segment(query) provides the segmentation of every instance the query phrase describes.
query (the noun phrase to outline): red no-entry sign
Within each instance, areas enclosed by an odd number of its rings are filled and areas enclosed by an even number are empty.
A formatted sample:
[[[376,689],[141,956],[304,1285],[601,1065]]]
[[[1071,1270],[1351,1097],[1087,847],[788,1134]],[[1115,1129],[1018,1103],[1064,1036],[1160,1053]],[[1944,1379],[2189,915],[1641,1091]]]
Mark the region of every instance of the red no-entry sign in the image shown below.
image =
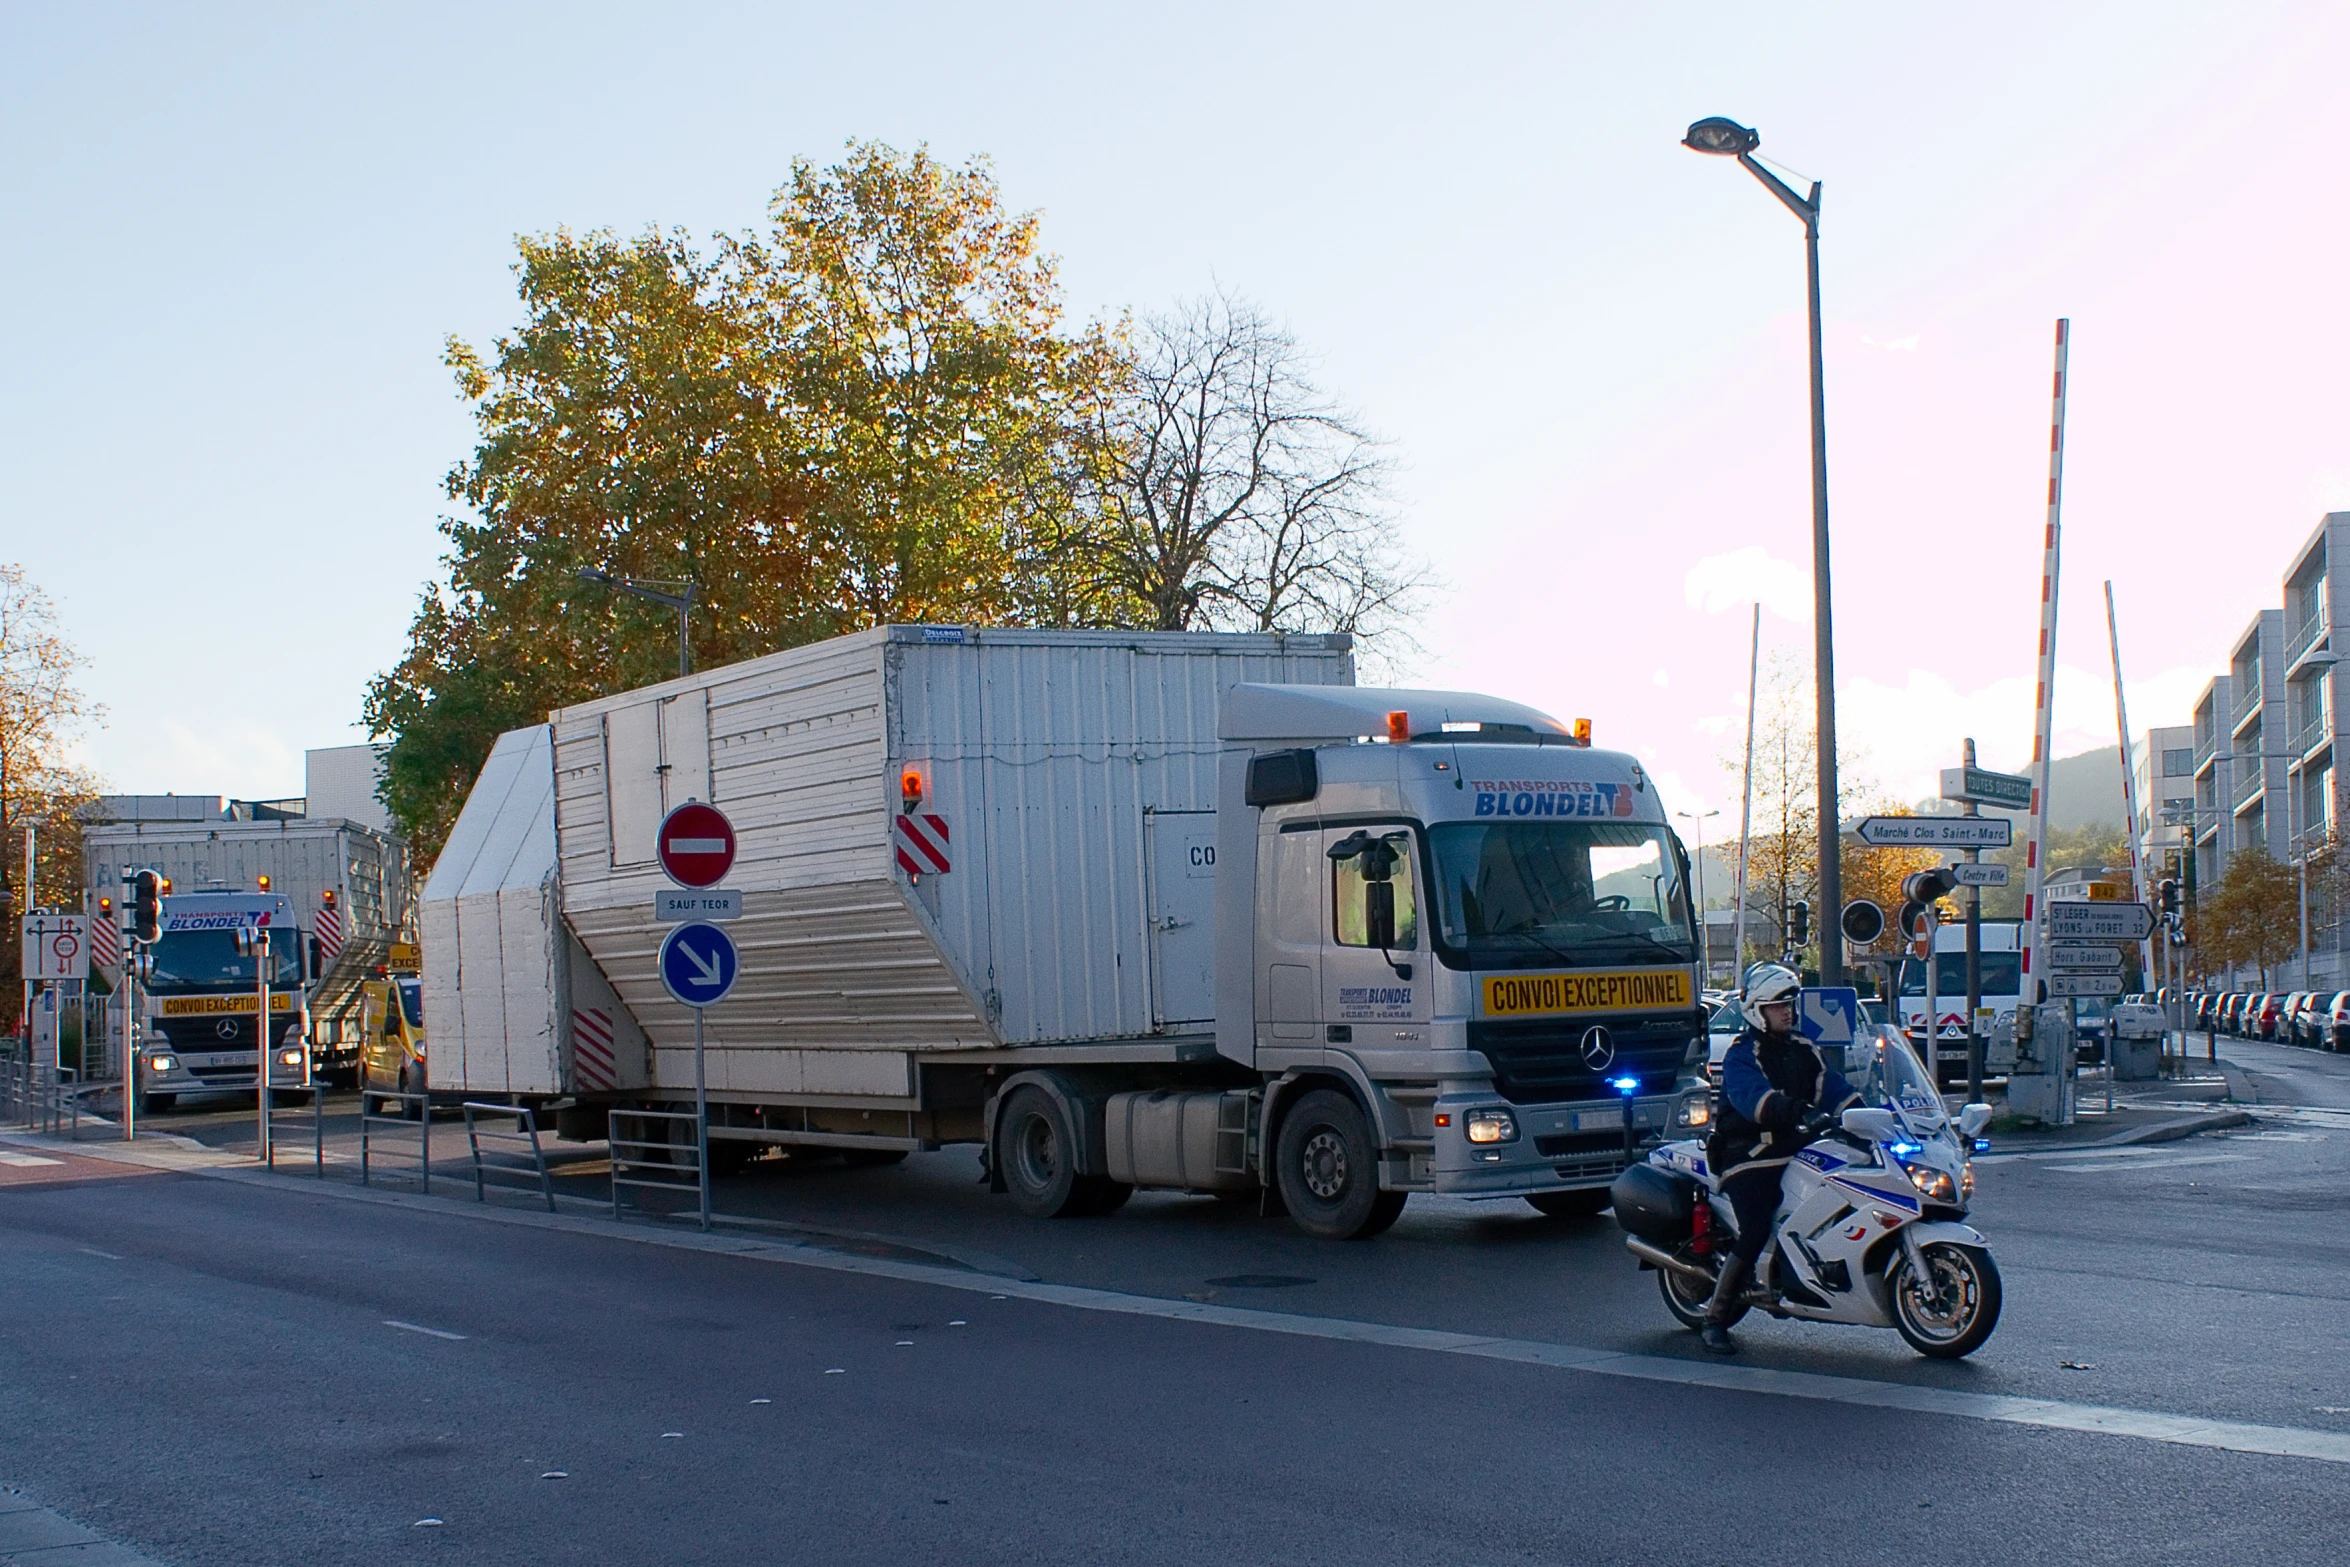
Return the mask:
[[[714,806],[691,800],[667,813],[658,830],[656,847],[661,868],[677,884],[691,888],[708,888],[721,881],[732,867],[737,849],[735,832],[728,818]]]

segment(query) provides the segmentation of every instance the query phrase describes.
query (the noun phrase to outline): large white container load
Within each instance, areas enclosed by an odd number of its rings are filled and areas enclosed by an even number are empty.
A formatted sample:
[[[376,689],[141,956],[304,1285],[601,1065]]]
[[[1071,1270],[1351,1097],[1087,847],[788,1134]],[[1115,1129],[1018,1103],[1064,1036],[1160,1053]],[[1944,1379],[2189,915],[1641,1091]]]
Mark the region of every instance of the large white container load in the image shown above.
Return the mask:
[[[1595,1213],[1637,1146],[1704,1122],[1704,1033],[1686,855],[1644,767],[1541,711],[1481,693],[1357,688],[1347,636],[1059,632],[889,626],[572,707],[500,740],[425,891],[425,974],[433,1091],[553,1100],[564,1135],[602,1135],[605,1109],[695,1103],[694,1017],[659,981],[658,824],[689,799],[712,803],[734,823],[739,978],[705,1018],[711,1167],[720,1173],[766,1144],[830,1145],[866,1161],[956,1142],[984,1144],[991,1185],[1036,1216],[1108,1211],[1137,1186],[1238,1193],[1268,1187],[1301,1227],[1332,1238],[1376,1234],[1415,1190],[1525,1199],[1547,1214]]]
[[[702,798],[729,812],[741,847],[729,884],[744,893],[742,980],[707,1019],[708,1085],[718,1100],[839,1099],[910,1108],[916,1055],[1206,1032],[1213,1010],[1211,913],[1218,693],[1237,682],[1352,683],[1349,637],[1041,632],[891,626],[575,706],[500,741],[424,891],[425,982],[435,1088],[498,1092],[691,1091],[691,1015],[666,995],[657,974],[655,827],[668,808]],[[589,1066],[614,1057],[613,1076],[580,1080],[574,1030],[589,1029]],[[945,856],[943,872],[911,836],[917,831]],[[564,921],[586,963],[566,964]],[[649,1036],[649,1065],[630,1049]]]

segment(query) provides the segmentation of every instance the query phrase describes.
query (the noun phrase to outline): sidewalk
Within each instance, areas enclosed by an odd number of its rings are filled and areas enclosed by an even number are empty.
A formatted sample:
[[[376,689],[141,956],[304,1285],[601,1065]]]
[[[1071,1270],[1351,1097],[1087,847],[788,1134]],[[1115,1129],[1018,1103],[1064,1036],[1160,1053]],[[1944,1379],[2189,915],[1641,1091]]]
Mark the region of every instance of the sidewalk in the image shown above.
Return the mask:
[[[2155,1143],[2248,1124],[2253,1119],[2244,1107],[2262,1102],[2247,1074],[2223,1057],[2214,1061],[2190,1054],[2182,1076],[2151,1081],[2126,1081],[2112,1086],[2113,1109],[2107,1110],[2108,1082],[2099,1068],[2083,1074],[2076,1084],[2076,1123],[2061,1127],[2025,1127],[2006,1123],[2003,1117],[1995,1117],[1990,1137],[1996,1152]]]

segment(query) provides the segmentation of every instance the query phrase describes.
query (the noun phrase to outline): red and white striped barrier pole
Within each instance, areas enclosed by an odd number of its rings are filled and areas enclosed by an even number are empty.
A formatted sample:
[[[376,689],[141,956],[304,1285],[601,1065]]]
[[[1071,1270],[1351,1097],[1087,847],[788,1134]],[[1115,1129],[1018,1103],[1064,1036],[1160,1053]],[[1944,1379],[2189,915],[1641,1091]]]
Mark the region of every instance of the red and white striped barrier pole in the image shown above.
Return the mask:
[[[2060,518],[2069,321],[2061,318],[2056,322],[2054,379],[2035,706],[2024,908],[2025,938],[2022,1004],[2029,1006],[2037,1001],[2036,982],[2045,970],[2045,940],[2040,928],[2047,832],[2047,793],[2051,750],[2061,533]]]

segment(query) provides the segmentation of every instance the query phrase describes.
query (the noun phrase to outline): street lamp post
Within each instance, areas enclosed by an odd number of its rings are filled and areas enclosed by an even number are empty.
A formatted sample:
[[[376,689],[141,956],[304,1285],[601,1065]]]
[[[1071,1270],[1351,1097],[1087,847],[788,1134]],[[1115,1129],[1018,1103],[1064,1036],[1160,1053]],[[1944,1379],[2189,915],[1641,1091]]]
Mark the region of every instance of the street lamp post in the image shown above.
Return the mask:
[[[594,568],[581,568],[577,573],[578,579],[585,582],[614,587],[632,595],[673,608],[677,611],[679,634],[679,676],[692,674],[690,639],[690,612],[696,592],[696,584],[657,581],[612,575]]]
[[[1697,841],[1696,864],[1697,923],[1699,935],[1699,961],[1702,975],[1711,976],[1710,939],[1705,917],[1706,901],[1704,886],[1704,860],[1703,821],[1721,814],[1719,808],[1702,812],[1676,811],[1676,816],[1693,822]]]
[[[1836,916],[1841,908],[1840,839],[1836,784],[1837,774],[1823,364],[1818,242],[1821,184],[1814,180],[1807,196],[1800,196],[1753,157],[1760,133],[1721,116],[1692,123],[1682,145],[1709,155],[1734,157],[1804,223],[1807,261],[1815,615],[1815,693],[1818,761],[1819,885],[1824,916],[1819,923],[1822,985],[1840,985],[1843,980],[1843,937]]]

